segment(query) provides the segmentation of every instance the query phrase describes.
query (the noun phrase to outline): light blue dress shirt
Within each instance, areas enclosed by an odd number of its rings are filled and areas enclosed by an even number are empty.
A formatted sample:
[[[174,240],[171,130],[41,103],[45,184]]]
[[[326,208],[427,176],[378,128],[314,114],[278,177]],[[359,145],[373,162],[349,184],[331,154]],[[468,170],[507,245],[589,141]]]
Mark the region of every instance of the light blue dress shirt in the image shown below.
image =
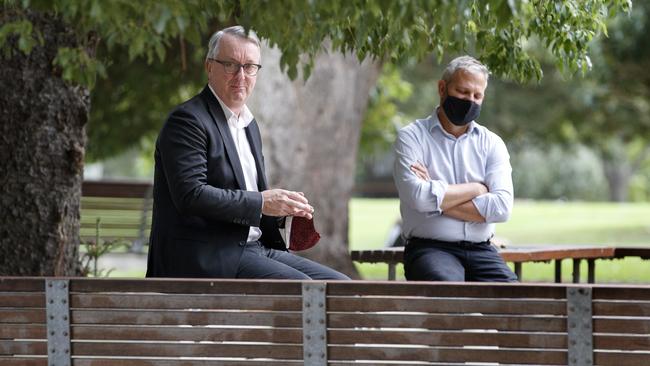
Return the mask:
[[[415,237],[447,241],[460,241],[483,242],[494,236],[495,222],[505,222],[509,218],[513,204],[513,196],[512,171],[506,146],[500,137],[474,121],[470,123],[466,133],[457,138],[444,130],[435,112],[426,119],[420,119],[399,130],[397,139],[394,146],[396,157],[393,174],[400,198],[400,208],[402,219],[402,234],[406,239]],[[475,197],[472,201],[478,211],[485,219],[485,223],[462,221],[442,214],[441,206],[448,184],[479,182],[487,186],[489,193]],[[418,161],[426,166],[431,180],[425,181],[419,178],[411,171],[410,166]]]

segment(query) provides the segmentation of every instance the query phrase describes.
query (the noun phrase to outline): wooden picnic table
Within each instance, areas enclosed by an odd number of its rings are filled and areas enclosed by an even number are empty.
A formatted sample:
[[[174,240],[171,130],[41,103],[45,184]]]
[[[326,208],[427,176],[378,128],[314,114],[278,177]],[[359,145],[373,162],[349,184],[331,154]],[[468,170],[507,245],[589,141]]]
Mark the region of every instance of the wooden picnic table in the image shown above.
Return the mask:
[[[562,271],[561,262],[565,259],[572,259],[573,263],[572,279],[574,283],[580,283],[580,265],[583,259],[588,263],[587,283],[595,283],[595,260],[600,259],[617,259],[632,256],[638,256],[644,259],[650,259],[650,248],[644,247],[621,247],[590,245],[571,246],[565,245],[523,245],[521,246],[509,246],[498,250],[505,262],[514,262],[515,272],[520,280],[523,278],[522,264],[526,262],[545,262],[554,261],[555,269],[555,283],[562,283]],[[403,247],[391,247],[374,250],[356,250],[351,252],[352,260],[363,263],[388,263],[388,280],[395,280],[395,268],[398,263],[403,263]]]

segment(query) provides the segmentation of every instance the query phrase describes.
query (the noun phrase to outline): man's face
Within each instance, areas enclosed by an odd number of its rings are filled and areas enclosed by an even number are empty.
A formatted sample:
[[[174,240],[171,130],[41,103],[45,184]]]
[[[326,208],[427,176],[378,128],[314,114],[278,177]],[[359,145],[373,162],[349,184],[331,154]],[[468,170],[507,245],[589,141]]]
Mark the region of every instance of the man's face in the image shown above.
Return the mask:
[[[487,79],[482,73],[469,71],[470,70],[460,69],[452,75],[451,81],[447,84],[444,80],[440,80],[438,85],[441,105],[447,95],[450,95],[461,99],[468,100],[480,105],[482,104],[484,97],[484,93],[487,86]]]
[[[205,65],[208,76],[209,83],[224,104],[234,111],[238,111],[243,106],[253,90],[256,80],[256,76],[250,76],[244,73],[242,67],[234,74],[228,74],[222,65],[212,60],[207,60]],[[251,41],[228,34],[226,34],[220,39],[219,52],[214,58],[220,61],[237,63],[238,64],[260,64],[260,49]]]

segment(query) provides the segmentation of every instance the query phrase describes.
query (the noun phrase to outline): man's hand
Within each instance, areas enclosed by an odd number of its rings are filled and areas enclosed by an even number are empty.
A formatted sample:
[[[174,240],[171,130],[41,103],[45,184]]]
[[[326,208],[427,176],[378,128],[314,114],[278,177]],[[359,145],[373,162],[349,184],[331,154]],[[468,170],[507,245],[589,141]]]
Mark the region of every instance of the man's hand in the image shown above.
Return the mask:
[[[421,163],[420,162],[416,162],[410,166],[411,171],[419,178],[423,180],[427,181],[431,180],[430,176],[429,176],[427,168]]]
[[[275,216],[279,217],[284,216],[300,216],[311,220],[314,208],[310,205],[302,192],[296,192],[280,189],[271,189],[262,192],[263,201],[262,214],[269,216]]]

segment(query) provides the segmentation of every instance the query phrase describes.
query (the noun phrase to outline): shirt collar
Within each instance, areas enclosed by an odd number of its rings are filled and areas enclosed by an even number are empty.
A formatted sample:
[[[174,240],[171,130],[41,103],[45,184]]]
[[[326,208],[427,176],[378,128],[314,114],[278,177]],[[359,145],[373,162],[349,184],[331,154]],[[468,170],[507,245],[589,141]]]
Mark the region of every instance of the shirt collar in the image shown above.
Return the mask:
[[[218,101],[224,112],[225,117],[228,123],[231,127],[242,129],[245,128],[253,121],[254,117],[251,112],[247,105],[244,105],[241,111],[240,116],[236,116],[231,109],[227,107],[224,103],[219,97],[210,85],[208,84],[209,88]]]
[[[434,133],[434,129],[438,129],[445,134],[450,135],[447,131],[445,131],[441,124],[440,120],[439,120],[437,112],[440,107],[438,105],[434,110],[429,119],[430,123],[429,128],[430,132]],[[472,121],[467,125],[469,125],[468,129],[466,133],[468,135],[474,132],[478,132],[477,128],[478,124],[474,121]]]

